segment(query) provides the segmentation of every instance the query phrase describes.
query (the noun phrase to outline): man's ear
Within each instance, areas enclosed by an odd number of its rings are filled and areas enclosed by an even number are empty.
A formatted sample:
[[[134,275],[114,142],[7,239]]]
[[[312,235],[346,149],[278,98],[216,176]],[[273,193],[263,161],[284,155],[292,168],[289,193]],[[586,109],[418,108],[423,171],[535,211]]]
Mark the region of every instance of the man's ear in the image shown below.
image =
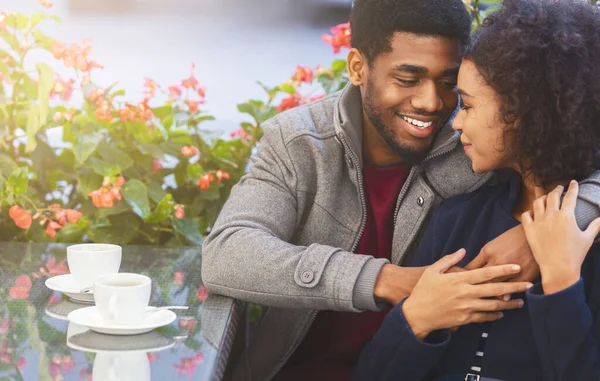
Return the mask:
[[[368,69],[368,64],[363,54],[357,49],[353,47],[349,52],[347,56],[347,70],[349,75],[349,79],[352,84],[359,87],[365,83],[366,77],[366,72]]]

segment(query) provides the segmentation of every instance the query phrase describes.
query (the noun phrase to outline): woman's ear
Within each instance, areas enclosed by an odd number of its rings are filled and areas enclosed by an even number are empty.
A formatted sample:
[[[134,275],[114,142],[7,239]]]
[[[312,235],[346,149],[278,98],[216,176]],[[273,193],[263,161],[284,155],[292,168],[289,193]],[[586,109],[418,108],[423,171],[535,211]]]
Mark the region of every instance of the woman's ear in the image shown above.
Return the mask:
[[[349,80],[353,85],[358,87],[364,84],[366,73],[364,72],[368,69],[368,64],[365,57],[363,55],[358,49],[354,48],[349,51],[347,58],[347,69],[349,76]]]

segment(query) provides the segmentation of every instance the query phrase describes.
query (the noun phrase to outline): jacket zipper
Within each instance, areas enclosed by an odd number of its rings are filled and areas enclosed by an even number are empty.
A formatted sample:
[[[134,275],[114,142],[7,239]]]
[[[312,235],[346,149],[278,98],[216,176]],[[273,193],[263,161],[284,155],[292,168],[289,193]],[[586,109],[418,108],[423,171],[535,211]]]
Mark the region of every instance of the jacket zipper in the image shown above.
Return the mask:
[[[340,137],[343,143],[344,147],[350,155],[355,168],[356,168],[360,199],[363,213],[362,214],[360,229],[351,249],[353,253],[359,243],[365,228],[366,209],[366,203],[363,186],[361,170],[359,170],[360,166],[357,165],[358,159],[352,150],[350,150],[343,134]],[[296,349],[297,349],[306,336],[310,327],[313,323],[317,316],[318,312],[316,310],[308,322],[307,327],[304,331],[300,339],[286,354],[283,359],[279,361],[277,365],[265,381],[269,381],[280,371]],[[400,194],[398,200],[402,199],[407,191],[411,181],[418,168],[415,166],[411,171],[405,185],[402,189]],[[425,161],[445,154],[451,151],[455,145],[454,145],[449,148],[451,149],[446,149],[433,155],[426,157]],[[396,218],[399,211],[399,202],[397,202],[393,220],[394,226],[396,223]]]
[[[343,135],[339,136],[343,142],[344,147],[350,155],[357,173],[357,179],[362,209],[362,217],[359,232],[351,248],[351,252],[354,252],[359,243],[365,228],[366,222],[365,222],[367,211],[362,179],[362,174],[359,168],[361,166],[357,165],[358,159],[353,152],[349,148]],[[271,380],[281,369],[289,359],[293,353],[299,346],[306,336],[310,327],[313,323],[317,316],[318,311],[315,311],[309,321],[307,327],[304,331],[301,337],[297,342],[277,365],[271,374],[267,377],[266,381]]]

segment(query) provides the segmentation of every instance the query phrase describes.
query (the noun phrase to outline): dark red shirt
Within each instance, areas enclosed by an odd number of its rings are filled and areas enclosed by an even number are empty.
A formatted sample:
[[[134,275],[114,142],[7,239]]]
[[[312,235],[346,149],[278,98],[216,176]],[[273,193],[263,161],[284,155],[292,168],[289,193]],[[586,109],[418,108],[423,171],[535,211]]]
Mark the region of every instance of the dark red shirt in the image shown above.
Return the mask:
[[[325,380],[329,381],[350,380],[361,350],[379,328],[389,308],[379,312],[368,311],[361,313],[326,311],[320,311],[303,341],[283,368],[274,379],[278,381],[308,380],[315,381]],[[410,168],[402,165],[379,167],[366,164],[363,171],[367,208],[366,224],[355,253],[370,255],[374,257],[390,259],[394,228],[393,219],[397,198],[409,174]]]

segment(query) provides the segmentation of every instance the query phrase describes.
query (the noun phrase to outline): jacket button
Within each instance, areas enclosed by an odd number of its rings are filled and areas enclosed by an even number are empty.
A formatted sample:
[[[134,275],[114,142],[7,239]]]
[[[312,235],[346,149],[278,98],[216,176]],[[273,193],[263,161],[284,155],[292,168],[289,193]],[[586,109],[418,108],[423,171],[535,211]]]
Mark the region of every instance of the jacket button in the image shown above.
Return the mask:
[[[314,275],[312,271],[308,270],[302,272],[301,277],[302,282],[306,283],[310,283],[314,278]]]
[[[421,206],[424,204],[424,198],[422,197],[418,197],[417,202],[418,205]]]

